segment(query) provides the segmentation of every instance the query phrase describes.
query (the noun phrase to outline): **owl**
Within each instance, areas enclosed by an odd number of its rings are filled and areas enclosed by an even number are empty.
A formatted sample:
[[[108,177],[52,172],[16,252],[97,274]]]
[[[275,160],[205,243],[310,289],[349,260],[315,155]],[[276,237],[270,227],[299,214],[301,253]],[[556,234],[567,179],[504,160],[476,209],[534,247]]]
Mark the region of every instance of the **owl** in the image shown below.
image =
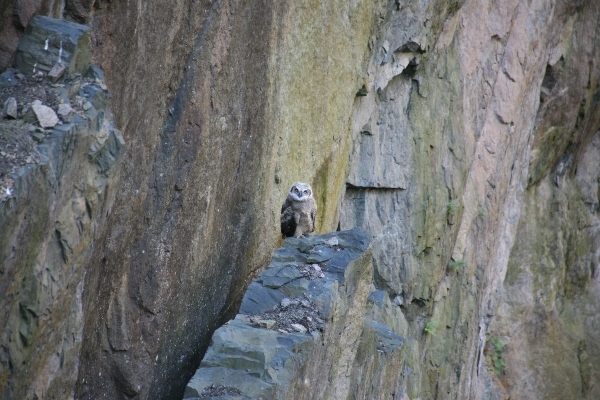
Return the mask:
[[[293,236],[296,237],[301,237],[313,232],[315,227],[315,221],[317,206],[316,202],[313,196],[312,188],[308,183],[296,182],[290,188],[286,199],[281,208],[281,219],[280,217],[282,238]]]

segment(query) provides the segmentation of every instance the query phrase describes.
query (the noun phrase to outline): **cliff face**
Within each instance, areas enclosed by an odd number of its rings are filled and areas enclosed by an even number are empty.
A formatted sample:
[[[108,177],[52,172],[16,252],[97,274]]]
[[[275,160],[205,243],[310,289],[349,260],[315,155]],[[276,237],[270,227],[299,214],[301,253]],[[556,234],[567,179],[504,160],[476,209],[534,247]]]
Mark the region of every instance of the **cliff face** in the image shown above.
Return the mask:
[[[278,213],[288,188],[294,180],[315,182],[320,208],[318,229],[332,231],[337,225],[337,207],[343,190],[350,139],[346,122],[358,84],[372,17],[371,4],[250,2],[204,2],[155,2],[139,10],[120,3],[108,7],[98,22],[106,31],[94,55],[96,60],[107,72],[108,86],[117,88],[112,106],[131,150],[123,160],[118,195],[89,269],[84,297],[85,330],[77,397],[88,398],[102,393],[112,399],[121,392],[143,398],[179,397],[198,364],[213,330],[236,311],[243,291],[254,273],[266,265],[279,239]]]
[[[9,89],[17,102],[18,119],[5,119],[0,122],[0,135],[2,142],[2,193],[0,207],[0,257],[3,261],[0,270],[0,340],[2,344],[0,351],[0,397],[8,399],[68,398],[72,395],[79,370],[84,318],[83,309],[86,269],[97,239],[96,232],[110,212],[115,192],[115,168],[124,143],[121,133],[115,128],[112,115],[106,107],[109,94],[102,89],[104,82],[79,75],[53,86],[48,82],[39,83],[32,79],[23,78],[13,87],[0,89],[0,97],[3,103]],[[60,123],[51,128],[42,129],[35,118],[30,120],[32,96],[46,104],[51,113],[67,105],[69,111],[62,114]],[[27,140],[31,141],[27,147],[13,145]],[[6,161],[13,161],[13,169],[6,169]]]
[[[511,0],[491,4],[483,0],[432,1],[428,2],[360,0],[278,2],[266,0],[114,2],[14,2],[13,15],[25,3],[38,13],[66,17],[91,26],[92,61],[105,70],[111,110],[127,144],[118,168],[111,172],[110,195],[99,201],[104,217],[98,219],[86,245],[72,247],[80,269],[68,287],[80,287],[76,326],[79,355],[63,381],[50,378],[34,385],[40,394],[61,386],[78,398],[180,398],[216,327],[235,314],[245,288],[279,245],[278,213],[288,187],[295,180],[312,182],[319,203],[318,232],[361,227],[373,233],[373,283],[396,317],[408,320],[402,360],[402,389],[408,398],[501,398],[504,394],[530,398],[558,392],[566,398],[598,398],[600,352],[591,344],[598,341],[598,158],[598,37],[600,6],[595,1]],[[44,342],[35,325],[30,340],[21,343],[44,364],[57,352],[58,342]],[[2,380],[33,394],[34,378],[5,361]],[[20,22],[5,23],[3,57],[8,61],[29,14]],[[66,312],[52,329],[60,337],[71,321]],[[3,20],[9,21],[10,7],[2,5]]]
[[[598,81],[598,5],[591,2],[505,2],[491,6],[488,2],[468,1],[451,4],[448,9],[431,3],[423,7],[402,4],[384,20],[369,68],[373,90],[356,101],[352,117],[354,145],[347,191],[342,206],[341,227],[359,226],[374,232],[375,284],[401,302],[414,339],[413,354],[407,356],[407,365],[416,375],[408,378],[409,397],[449,398],[597,398],[596,352],[586,344],[596,340],[598,261],[597,179]],[[413,75],[393,64],[405,65],[407,57],[419,65]],[[435,337],[422,333],[428,321],[438,325]]]

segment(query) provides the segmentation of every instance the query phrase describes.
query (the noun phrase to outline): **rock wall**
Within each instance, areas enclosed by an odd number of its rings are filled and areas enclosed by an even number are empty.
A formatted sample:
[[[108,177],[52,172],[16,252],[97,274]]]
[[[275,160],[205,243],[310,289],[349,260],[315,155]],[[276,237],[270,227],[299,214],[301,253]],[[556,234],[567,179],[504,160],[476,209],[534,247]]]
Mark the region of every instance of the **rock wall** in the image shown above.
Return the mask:
[[[598,6],[595,2],[513,1],[492,4],[481,1],[463,1],[443,5],[398,2],[398,8],[386,16],[374,47],[364,96],[357,98],[352,116],[354,141],[348,185],[342,207],[341,227],[359,226],[374,232],[375,284],[401,304],[410,327],[409,337],[417,339],[414,347],[407,346],[407,365],[415,375],[408,376],[409,398],[597,398],[597,358],[587,344],[598,339],[592,327],[597,321],[596,313],[598,249],[596,192],[598,188],[596,160],[598,151],[593,137],[598,129]],[[436,325],[435,337],[426,333]]]
[[[514,0],[492,3],[482,0],[413,2],[373,0],[297,1],[192,0],[140,2],[68,1],[31,3],[20,23],[3,24],[2,60],[12,60],[20,36],[34,13],[63,17],[90,25],[92,60],[104,69],[116,123],[128,144],[111,188],[115,200],[101,204],[108,213],[94,226],[92,246],[78,247],[85,276],[81,284],[81,350],[70,379],[48,380],[40,388],[74,387],[74,398],[179,398],[208,345],[213,330],[235,314],[245,288],[279,245],[278,212],[288,186],[295,180],[312,182],[319,203],[318,232],[360,227],[373,232],[374,302],[389,305],[399,321],[407,320],[400,388],[408,398],[531,398],[560,389],[567,398],[598,398],[598,381],[594,300],[597,293],[597,139],[593,139],[598,129],[598,3],[593,1]],[[30,393],[35,378],[21,374],[6,378]],[[5,22],[26,1],[0,6]],[[55,354],[56,344],[33,341],[30,346]],[[357,361],[357,378],[376,364]],[[373,393],[363,385],[355,393]],[[570,361],[557,367],[555,359]]]
[[[80,364],[79,356],[83,339],[83,295],[85,288],[86,266],[97,238],[96,229],[103,224],[111,208],[115,192],[115,171],[124,142],[107,106],[109,93],[102,89],[103,81],[95,76],[91,70],[91,77],[73,76],[57,85],[24,77],[14,86],[0,89],[1,101],[9,94],[18,103],[16,119],[8,118],[0,121],[0,132],[2,143],[2,193],[0,205],[0,258],[2,262],[0,269],[0,399],[72,398]],[[53,127],[41,127],[43,117],[35,116],[31,106],[32,98],[47,105],[39,105],[54,117]],[[21,146],[14,145],[26,140],[32,141],[25,154]],[[7,169],[6,160],[14,162],[11,169]]]

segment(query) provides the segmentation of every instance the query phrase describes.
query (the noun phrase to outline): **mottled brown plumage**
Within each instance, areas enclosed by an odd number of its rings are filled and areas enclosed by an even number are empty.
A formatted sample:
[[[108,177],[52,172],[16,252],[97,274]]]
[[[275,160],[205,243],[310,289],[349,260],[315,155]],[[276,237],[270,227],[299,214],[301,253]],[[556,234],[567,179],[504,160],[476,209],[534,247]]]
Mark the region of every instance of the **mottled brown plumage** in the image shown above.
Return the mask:
[[[286,199],[282,206],[280,222],[281,222],[281,232],[283,238],[292,236],[297,237],[301,237],[313,232],[315,228],[315,220],[317,207],[316,202],[313,197],[312,189],[310,185],[302,182],[296,182],[291,186]]]

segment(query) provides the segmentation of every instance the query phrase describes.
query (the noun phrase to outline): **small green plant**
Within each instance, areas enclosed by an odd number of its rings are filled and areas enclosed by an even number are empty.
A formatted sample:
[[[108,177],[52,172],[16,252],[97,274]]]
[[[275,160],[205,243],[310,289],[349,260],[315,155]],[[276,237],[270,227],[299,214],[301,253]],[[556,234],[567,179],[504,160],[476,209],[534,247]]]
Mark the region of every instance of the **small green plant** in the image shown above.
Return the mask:
[[[447,210],[448,214],[453,215],[454,215],[458,212],[459,202],[456,200],[452,200],[447,206]]]
[[[435,334],[438,324],[439,323],[433,320],[427,323],[424,329],[424,333],[435,336]]]
[[[501,375],[505,366],[505,362],[502,356],[503,348],[504,350],[505,344],[501,340],[493,337],[490,341],[494,347],[494,351],[490,355],[491,360],[493,368],[497,375]]]
[[[449,264],[449,270],[453,272],[457,271],[459,269],[463,268],[466,264],[467,263],[463,260],[456,260],[458,261],[454,261]]]
[[[486,212],[486,209],[484,207],[480,206],[478,206],[478,216],[481,217],[485,216]]]

